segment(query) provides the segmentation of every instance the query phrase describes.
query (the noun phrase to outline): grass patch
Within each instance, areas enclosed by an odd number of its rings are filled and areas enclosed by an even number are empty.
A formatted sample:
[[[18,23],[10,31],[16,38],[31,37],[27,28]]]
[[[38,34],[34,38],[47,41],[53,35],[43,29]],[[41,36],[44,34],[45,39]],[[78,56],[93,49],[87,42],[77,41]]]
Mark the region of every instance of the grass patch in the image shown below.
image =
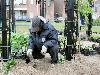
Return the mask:
[[[92,26],[92,32],[99,32],[100,34],[100,26]],[[87,26],[83,26],[82,28],[81,26],[81,31],[86,31],[88,29]]]
[[[99,32],[100,34],[100,26],[93,26],[92,28],[92,32]]]
[[[22,25],[31,24],[31,22],[21,21],[16,21],[16,23],[15,21],[16,25]]]
[[[16,31],[19,32],[29,32],[29,30],[30,26],[21,26],[16,26]],[[65,23],[58,23],[52,22],[52,24],[57,30],[61,30],[64,31]],[[24,25],[29,24],[30,25],[31,23],[32,22],[19,21],[18,22],[17,20],[16,25],[19,24],[20,25]],[[95,32],[100,32],[100,26],[92,26],[92,31]],[[87,26],[83,26],[82,28],[81,26],[81,31],[86,31],[87,30]]]
[[[23,24],[32,24],[30,23],[25,22],[21,21],[19,21],[15,24],[18,25],[16,24],[22,25],[24,26],[16,26],[16,32],[22,33],[25,32],[29,32],[30,25],[29,27],[28,25],[26,26]],[[52,23],[54,27],[58,30],[64,30],[64,23],[54,23],[56,22]]]
[[[66,23],[58,23],[54,22],[53,25],[57,30],[64,30],[65,24]]]
[[[30,26],[16,26],[16,32],[21,33],[29,33],[29,30]]]

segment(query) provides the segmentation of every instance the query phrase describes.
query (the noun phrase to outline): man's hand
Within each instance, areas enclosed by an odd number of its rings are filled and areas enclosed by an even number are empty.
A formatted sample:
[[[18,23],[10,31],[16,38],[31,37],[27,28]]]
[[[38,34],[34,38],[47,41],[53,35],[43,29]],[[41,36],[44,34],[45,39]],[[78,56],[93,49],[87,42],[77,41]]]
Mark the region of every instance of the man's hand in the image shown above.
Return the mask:
[[[27,55],[28,57],[32,57],[32,49],[28,49],[27,51]]]
[[[30,59],[27,55],[26,57],[26,63],[28,64],[30,61]]]
[[[43,44],[41,52],[42,54],[46,54],[47,50],[47,49]]]

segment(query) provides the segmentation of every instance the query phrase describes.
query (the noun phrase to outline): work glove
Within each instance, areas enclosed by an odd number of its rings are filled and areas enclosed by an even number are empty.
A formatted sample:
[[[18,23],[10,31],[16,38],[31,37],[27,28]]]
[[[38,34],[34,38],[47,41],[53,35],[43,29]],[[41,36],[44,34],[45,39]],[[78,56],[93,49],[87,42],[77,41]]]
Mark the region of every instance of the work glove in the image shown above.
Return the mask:
[[[46,54],[47,50],[47,49],[43,44],[41,52],[42,54]]]
[[[26,60],[25,58],[27,65],[30,61],[30,58],[27,56],[26,55]]]
[[[32,55],[32,49],[28,49],[27,51],[26,60],[27,65],[30,61],[31,63]]]
[[[32,49],[28,49],[27,51],[27,55],[28,57],[32,57]]]

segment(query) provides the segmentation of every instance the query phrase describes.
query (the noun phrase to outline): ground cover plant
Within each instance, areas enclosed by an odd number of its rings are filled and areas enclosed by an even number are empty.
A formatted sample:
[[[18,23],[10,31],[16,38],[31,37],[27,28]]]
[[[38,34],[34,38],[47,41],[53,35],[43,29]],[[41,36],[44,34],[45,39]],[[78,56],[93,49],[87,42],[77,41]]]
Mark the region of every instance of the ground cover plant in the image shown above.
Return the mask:
[[[28,42],[28,34],[24,33],[12,33],[11,40],[11,54],[16,56],[17,55],[23,55],[21,54],[27,50]]]

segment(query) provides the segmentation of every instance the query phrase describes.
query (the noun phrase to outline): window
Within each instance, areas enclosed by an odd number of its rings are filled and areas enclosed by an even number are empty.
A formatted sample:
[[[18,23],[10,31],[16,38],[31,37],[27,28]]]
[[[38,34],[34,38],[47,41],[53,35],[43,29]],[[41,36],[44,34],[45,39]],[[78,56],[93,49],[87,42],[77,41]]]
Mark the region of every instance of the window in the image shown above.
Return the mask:
[[[28,0],[20,0],[20,4],[26,4],[26,1]]]
[[[37,0],[31,0],[31,2],[30,3],[34,5],[39,1]]]
[[[53,0],[48,0],[48,7],[51,6],[51,1]]]
[[[26,1],[28,0],[22,0],[22,4],[26,4]]]
[[[15,2],[13,3],[18,4],[26,4],[26,1],[28,0],[15,0]]]

